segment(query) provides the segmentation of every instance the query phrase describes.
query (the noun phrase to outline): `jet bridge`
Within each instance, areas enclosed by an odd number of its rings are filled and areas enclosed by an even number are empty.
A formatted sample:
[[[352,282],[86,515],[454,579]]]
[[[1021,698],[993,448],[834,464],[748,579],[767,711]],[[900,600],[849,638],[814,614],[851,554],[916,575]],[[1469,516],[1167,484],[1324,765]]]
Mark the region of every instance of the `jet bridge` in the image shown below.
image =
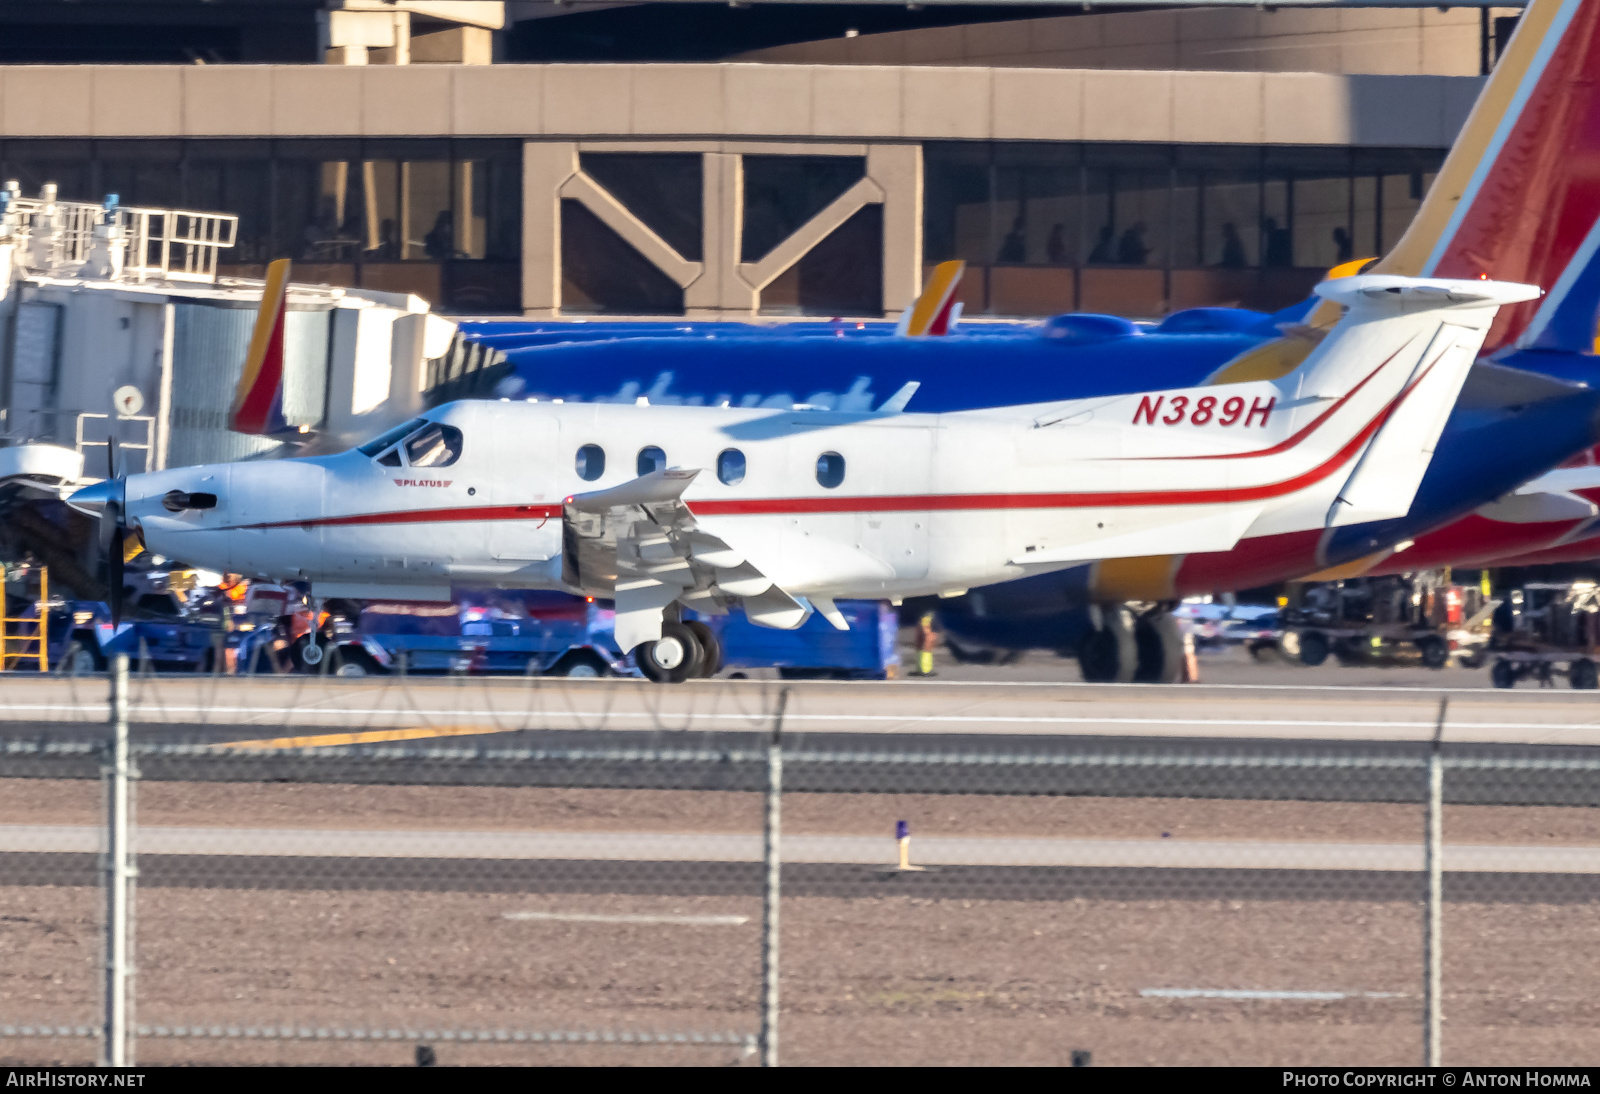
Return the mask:
[[[49,553],[54,571],[69,585],[75,556],[81,573],[92,572],[82,528],[51,509],[64,488],[106,476],[112,450],[128,473],[334,447],[412,416],[429,401],[429,392],[467,371],[455,324],[431,313],[429,303],[414,295],[306,284],[291,284],[287,302],[284,410],[292,431],[281,437],[248,436],[228,430],[228,412],[242,371],[264,281],[218,275],[219,257],[235,244],[238,218],[228,213],[124,206],[114,194],[97,203],[65,200],[52,184],[27,197],[15,181],[0,182],[0,511],[8,516],[0,557]]]

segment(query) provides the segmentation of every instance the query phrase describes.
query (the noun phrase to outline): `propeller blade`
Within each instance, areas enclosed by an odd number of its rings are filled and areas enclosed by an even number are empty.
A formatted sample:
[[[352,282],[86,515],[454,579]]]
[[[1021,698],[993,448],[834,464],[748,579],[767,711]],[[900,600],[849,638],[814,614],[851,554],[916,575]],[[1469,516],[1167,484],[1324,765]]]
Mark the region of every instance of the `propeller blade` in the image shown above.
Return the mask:
[[[109,605],[113,627],[119,626],[123,608],[125,575],[126,566],[124,558],[126,530],[119,522],[113,526],[109,552],[107,556]]]
[[[115,477],[109,480],[110,489],[100,515],[100,542],[106,561],[108,602],[114,625],[120,624],[126,568],[126,540],[129,532],[125,522],[126,490],[125,480]]]

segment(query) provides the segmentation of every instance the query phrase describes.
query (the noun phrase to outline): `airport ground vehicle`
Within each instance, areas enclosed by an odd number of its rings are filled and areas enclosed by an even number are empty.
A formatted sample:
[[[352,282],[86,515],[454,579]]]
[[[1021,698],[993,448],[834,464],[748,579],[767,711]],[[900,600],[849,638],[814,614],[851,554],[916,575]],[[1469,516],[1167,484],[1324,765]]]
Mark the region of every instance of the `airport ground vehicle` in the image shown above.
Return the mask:
[[[775,667],[784,679],[884,679],[892,676],[900,662],[898,651],[899,614],[885,601],[843,600],[835,602],[838,610],[849,623],[849,630],[839,631],[819,613],[814,613],[796,630],[780,630],[753,624],[742,611],[734,610],[722,616],[691,616],[707,625],[720,645],[721,667],[732,670]]]
[[[1511,688],[1526,677],[1536,679],[1543,688],[1553,686],[1555,676],[1566,676],[1574,689],[1593,689],[1600,685],[1600,589],[1592,582],[1560,583],[1532,582],[1510,591],[1494,613],[1489,653],[1492,658],[1491,681],[1496,688]]]
[[[118,624],[113,625],[108,605],[100,601],[65,601],[51,607],[49,614],[50,664],[57,671],[75,675],[104,670],[111,655],[125,653],[134,666],[145,665],[156,671],[170,672],[181,671],[209,672],[215,667],[217,655],[231,637],[222,630],[220,617],[184,613],[169,595],[145,593]]]
[[[397,671],[503,673],[568,676],[633,675],[632,664],[617,650],[612,633],[614,611],[604,603],[550,591],[459,590],[451,603],[388,601],[344,602],[329,605],[331,618],[323,627],[334,648],[329,671],[346,677]],[[320,671],[320,663],[305,664],[305,642],[296,640],[296,664],[310,671]]]
[[[1393,656],[1401,648],[1411,646],[1427,668],[1445,668],[1453,655],[1472,664],[1488,637],[1481,627],[1499,603],[1488,599],[1477,586],[1450,585],[1442,573],[1424,573],[1415,575],[1363,578],[1291,585],[1287,603],[1280,613],[1284,628],[1278,646],[1285,655],[1307,665],[1320,665],[1332,654],[1345,664]]]
[[[405,671],[573,676],[640,675],[634,659],[619,652],[613,633],[615,610],[609,602],[549,591],[457,590],[454,603],[379,601],[330,603],[322,631],[334,650],[327,672],[349,676]],[[883,679],[897,663],[895,614],[879,601],[841,601],[838,605],[852,629],[839,633],[818,613],[793,632],[756,626],[738,609],[720,616],[683,613],[700,649],[712,654],[698,659],[704,676],[726,669],[776,668],[785,678]],[[305,665],[303,637],[293,643],[296,666],[315,673],[321,665]]]
[[[1276,626],[1277,610],[1269,606],[1197,599],[1182,602],[1171,613],[1193,637],[1197,649],[1213,649],[1231,645],[1246,644],[1259,638],[1263,631],[1272,631]]]

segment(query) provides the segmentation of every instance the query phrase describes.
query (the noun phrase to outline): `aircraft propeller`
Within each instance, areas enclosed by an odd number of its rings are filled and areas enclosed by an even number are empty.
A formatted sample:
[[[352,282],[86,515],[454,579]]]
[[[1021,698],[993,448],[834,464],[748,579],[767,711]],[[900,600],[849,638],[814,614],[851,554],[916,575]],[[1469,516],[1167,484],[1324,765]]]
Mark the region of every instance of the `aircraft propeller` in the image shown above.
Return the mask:
[[[113,626],[119,625],[123,607],[126,560],[126,543],[129,533],[126,521],[126,477],[118,468],[118,452],[115,438],[108,438],[106,496],[100,515],[100,542],[107,561],[108,600]]]

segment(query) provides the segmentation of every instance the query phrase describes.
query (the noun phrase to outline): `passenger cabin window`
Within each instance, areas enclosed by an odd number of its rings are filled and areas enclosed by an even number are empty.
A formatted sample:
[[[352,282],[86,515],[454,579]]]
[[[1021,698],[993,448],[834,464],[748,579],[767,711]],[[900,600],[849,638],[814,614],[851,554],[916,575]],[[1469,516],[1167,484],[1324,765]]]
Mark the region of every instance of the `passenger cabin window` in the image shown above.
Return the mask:
[[[643,476],[665,469],[667,463],[665,453],[661,448],[654,446],[648,446],[640,450],[637,461],[637,475]]]
[[[413,468],[432,468],[450,466],[458,460],[461,454],[463,442],[463,433],[455,427],[434,422],[405,444],[407,461]]]
[[[410,420],[392,428],[375,438],[359,446],[358,451],[367,456],[375,456],[386,448],[396,443],[427,422],[424,418]]]
[[[816,468],[816,475],[818,483],[825,488],[832,489],[841,485],[845,476],[845,461],[843,456],[835,452],[822,453],[818,458]]]
[[[593,444],[586,444],[577,449],[575,465],[578,476],[585,481],[594,481],[603,475],[605,468],[605,452],[600,446]]]
[[[739,450],[730,448],[721,452],[717,459],[717,472],[718,478],[723,484],[731,486],[737,485],[744,479],[746,471],[746,462],[744,454]]]

